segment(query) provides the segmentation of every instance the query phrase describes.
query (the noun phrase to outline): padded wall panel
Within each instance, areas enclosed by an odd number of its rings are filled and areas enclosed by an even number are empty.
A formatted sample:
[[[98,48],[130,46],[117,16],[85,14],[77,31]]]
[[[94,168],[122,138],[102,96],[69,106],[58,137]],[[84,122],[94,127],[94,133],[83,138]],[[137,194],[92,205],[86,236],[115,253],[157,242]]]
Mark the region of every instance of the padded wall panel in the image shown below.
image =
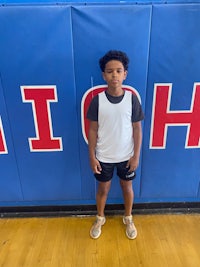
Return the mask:
[[[80,185],[79,157],[77,127],[76,98],[74,83],[72,44],[71,15],[70,7],[40,6],[14,6],[0,9],[0,35],[5,37],[1,39],[0,45],[1,71],[6,103],[9,117],[18,166],[22,189],[24,194],[24,201],[63,200],[79,199],[81,194]],[[41,86],[56,85],[58,102],[53,102],[49,104],[50,108],[53,132],[53,136],[62,138],[63,151],[31,152],[29,147],[28,138],[32,138],[36,137],[36,128],[34,124],[32,104],[23,102],[20,87],[28,85]],[[7,163],[6,167],[11,168]]]
[[[146,115],[144,133],[143,165],[141,189],[141,196],[145,198],[154,198],[160,201],[166,201],[179,199],[183,198],[188,199],[197,197],[200,178],[200,152],[199,147],[193,148],[185,148],[188,126],[172,126],[168,127],[166,138],[166,147],[163,149],[149,149],[150,141],[150,134],[152,119],[154,83],[172,83],[172,92],[170,102],[170,110],[178,112],[188,112],[192,105],[192,98],[194,83],[199,82],[200,65],[199,56],[200,39],[198,27],[200,23],[200,5],[158,5],[153,7],[152,29],[151,34],[150,57],[148,79],[146,109]]]
[[[145,93],[147,76],[148,60],[148,53],[150,32],[151,14],[151,6],[116,6],[90,6],[73,8],[72,17],[73,25],[75,72],[78,106],[80,111],[80,101],[86,91],[90,88],[104,83],[98,63],[100,57],[104,55],[108,50],[117,49],[125,51],[130,58],[130,64],[128,77],[125,83],[134,87],[139,93],[142,99],[143,109],[145,106]],[[89,166],[87,146],[83,138],[82,133],[80,133],[81,172],[83,184],[83,197],[95,198],[95,181],[90,169],[85,166]],[[109,201],[113,202],[122,201],[121,189],[119,187],[119,182],[117,177],[115,176],[109,196]],[[135,193],[138,197],[140,189],[140,166],[137,172],[137,178],[134,182]]]
[[[1,82],[0,83],[0,130],[1,134],[0,138],[4,139],[4,144],[0,154],[0,168],[1,172],[0,177],[0,200],[3,201],[19,201],[23,199],[23,194],[21,188],[21,184],[17,166],[16,161],[15,152],[13,146],[13,144],[12,135],[10,131],[10,127],[8,115],[6,109],[4,94]]]

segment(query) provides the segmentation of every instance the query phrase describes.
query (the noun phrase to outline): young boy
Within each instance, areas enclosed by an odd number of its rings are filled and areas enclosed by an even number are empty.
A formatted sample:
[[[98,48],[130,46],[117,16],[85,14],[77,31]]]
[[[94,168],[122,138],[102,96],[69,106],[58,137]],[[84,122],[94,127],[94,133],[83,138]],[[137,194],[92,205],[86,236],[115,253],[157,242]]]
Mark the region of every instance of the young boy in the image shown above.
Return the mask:
[[[90,125],[88,137],[90,162],[91,168],[98,183],[98,188],[96,196],[97,210],[96,220],[91,229],[90,234],[92,238],[97,239],[101,234],[101,226],[106,222],[104,211],[108,194],[111,184],[114,168],[116,168],[123,194],[125,210],[123,222],[126,226],[126,234],[129,239],[134,239],[138,235],[132,219],[132,208],[134,196],[132,185],[132,181],[135,175],[135,171],[138,166],[142,139],[141,121],[144,117],[141,106],[137,97],[130,92],[122,89],[122,82],[126,79],[127,75],[129,59],[125,53],[120,51],[111,50],[102,57],[99,62],[103,77],[108,86],[107,90],[94,97],[88,109],[87,117],[90,121]]]

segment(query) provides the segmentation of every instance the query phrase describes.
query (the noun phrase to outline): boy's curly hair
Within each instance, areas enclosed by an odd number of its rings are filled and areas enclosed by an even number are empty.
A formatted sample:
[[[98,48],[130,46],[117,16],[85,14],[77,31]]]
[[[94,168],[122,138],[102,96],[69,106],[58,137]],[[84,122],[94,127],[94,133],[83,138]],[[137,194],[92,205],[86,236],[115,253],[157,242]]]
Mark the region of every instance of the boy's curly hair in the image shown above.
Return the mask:
[[[104,72],[106,64],[110,61],[112,60],[116,60],[120,61],[123,65],[125,70],[128,70],[129,59],[125,52],[115,50],[112,50],[108,51],[101,59],[100,57],[99,64],[102,72]]]

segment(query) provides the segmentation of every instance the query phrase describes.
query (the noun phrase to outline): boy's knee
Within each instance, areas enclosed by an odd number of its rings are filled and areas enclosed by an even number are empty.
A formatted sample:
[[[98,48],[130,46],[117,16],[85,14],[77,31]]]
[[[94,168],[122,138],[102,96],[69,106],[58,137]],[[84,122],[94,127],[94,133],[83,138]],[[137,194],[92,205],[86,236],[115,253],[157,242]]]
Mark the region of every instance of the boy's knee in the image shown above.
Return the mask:
[[[98,188],[98,193],[100,196],[104,196],[108,194],[110,187],[110,185],[108,184],[104,184],[106,185],[100,185]]]
[[[132,183],[130,182],[124,181],[120,181],[121,189],[122,187],[123,192],[127,192],[128,193],[133,192]]]

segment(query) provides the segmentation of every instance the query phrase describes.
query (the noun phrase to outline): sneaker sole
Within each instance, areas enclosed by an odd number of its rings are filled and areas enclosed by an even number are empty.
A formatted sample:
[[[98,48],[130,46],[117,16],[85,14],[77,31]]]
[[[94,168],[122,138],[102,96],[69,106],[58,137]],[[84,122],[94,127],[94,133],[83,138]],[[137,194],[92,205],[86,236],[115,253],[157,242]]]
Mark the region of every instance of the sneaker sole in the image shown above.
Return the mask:
[[[129,236],[126,230],[126,236],[131,240],[136,239],[137,235],[137,231],[136,230],[136,235],[132,237]]]
[[[94,236],[93,237],[91,230],[90,232],[90,237],[94,239],[98,239],[100,237],[101,233],[101,230],[99,234],[100,235]]]

